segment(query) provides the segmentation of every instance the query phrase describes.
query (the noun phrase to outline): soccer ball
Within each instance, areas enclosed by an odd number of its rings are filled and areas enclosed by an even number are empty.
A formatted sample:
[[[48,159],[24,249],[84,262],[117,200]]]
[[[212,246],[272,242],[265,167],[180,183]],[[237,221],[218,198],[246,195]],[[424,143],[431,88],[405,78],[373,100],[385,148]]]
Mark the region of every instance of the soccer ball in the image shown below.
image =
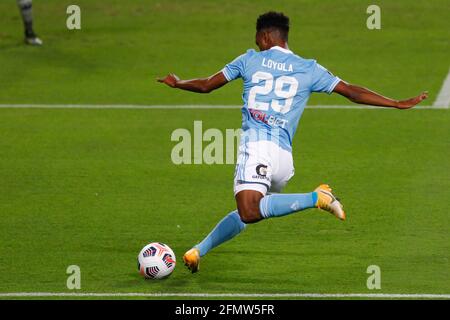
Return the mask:
[[[174,253],[170,247],[162,243],[155,242],[147,245],[141,250],[138,256],[138,269],[141,275],[148,279],[161,279],[170,275],[173,271],[175,267],[176,263],[176,258]]]

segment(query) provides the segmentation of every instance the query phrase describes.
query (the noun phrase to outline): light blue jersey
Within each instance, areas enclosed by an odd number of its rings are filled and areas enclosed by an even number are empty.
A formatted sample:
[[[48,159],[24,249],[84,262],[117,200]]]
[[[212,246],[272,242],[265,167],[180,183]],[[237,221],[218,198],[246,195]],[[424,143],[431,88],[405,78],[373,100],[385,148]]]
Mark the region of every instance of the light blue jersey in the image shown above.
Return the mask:
[[[251,49],[225,66],[222,71],[228,82],[238,78],[243,78],[244,84],[242,118],[242,128],[245,134],[251,131],[259,133],[256,139],[276,141],[284,149],[292,151],[292,140],[297,128],[299,120],[306,105],[308,99],[312,92],[326,92],[330,95],[340,79],[329,72],[314,60],[301,58],[289,50],[276,46],[261,52]]]

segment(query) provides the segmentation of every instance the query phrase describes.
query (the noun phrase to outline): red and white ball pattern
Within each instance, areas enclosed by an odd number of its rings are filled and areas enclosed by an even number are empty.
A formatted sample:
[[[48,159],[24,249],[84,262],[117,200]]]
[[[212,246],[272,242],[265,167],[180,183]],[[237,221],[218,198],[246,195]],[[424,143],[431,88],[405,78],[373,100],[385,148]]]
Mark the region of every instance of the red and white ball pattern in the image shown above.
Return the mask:
[[[173,251],[170,247],[165,244],[157,242],[155,242],[147,245],[141,250],[138,256],[138,269],[141,275],[148,279],[161,279],[170,275],[173,271],[175,267],[176,263],[176,259],[175,255]]]

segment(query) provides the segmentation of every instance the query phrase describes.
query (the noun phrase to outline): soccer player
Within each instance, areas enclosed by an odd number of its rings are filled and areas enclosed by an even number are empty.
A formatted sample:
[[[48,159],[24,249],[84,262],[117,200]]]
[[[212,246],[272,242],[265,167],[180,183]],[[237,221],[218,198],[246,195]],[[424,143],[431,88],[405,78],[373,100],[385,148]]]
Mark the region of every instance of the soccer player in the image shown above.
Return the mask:
[[[242,132],[234,180],[234,191],[237,208],[222,219],[205,239],[186,252],[183,258],[185,265],[193,272],[198,271],[200,259],[212,249],[220,244],[233,238],[245,229],[246,225],[266,219],[283,216],[311,208],[318,208],[329,212],[341,220],[345,220],[345,213],[341,204],[327,184],[320,184],[312,193],[283,194],[279,193],[293,175],[292,140],[309,96],[314,92],[337,93],[356,103],[402,109],[409,109],[427,98],[427,92],[406,100],[393,100],[362,87],[350,84],[333,75],[314,60],[302,58],[288,49],[289,18],[282,13],[268,12],[258,17],[256,25],[256,44],[261,51],[250,49],[210,77],[188,80],[180,80],[174,73],[157,80],[171,87],[201,93],[208,93],[238,78],[242,78],[244,84],[242,115]]]
[[[30,45],[39,46],[43,44],[42,40],[36,35],[33,29],[32,6],[32,0],[17,0],[17,3],[19,7],[24,25],[25,33],[25,43]]]

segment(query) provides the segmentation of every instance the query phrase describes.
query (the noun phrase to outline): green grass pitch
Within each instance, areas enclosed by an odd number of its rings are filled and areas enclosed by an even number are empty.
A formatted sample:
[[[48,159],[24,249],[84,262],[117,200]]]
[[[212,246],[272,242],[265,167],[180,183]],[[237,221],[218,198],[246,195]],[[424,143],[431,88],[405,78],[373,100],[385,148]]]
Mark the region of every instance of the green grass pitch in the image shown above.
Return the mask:
[[[68,292],[66,268],[74,264],[82,268],[81,292],[203,293],[450,293],[449,193],[450,189],[450,110],[412,110],[350,110],[306,109],[293,144],[296,173],[285,192],[308,192],[324,181],[332,185],[346,207],[349,219],[343,223],[315,209],[249,226],[246,231],[231,241],[213,250],[202,260],[200,273],[192,275],[182,266],[182,253],[200,240],[235,206],[232,191],[233,165],[174,165],[169,158],[174,144],[169,137],[176,128],[192,129],[194,120],[203,120],[203,127],[224,129],[240,127],[240,110],[142,110],[30,109],[0,108],[0,292]],[[0,2],[0,104],[143,104],[238,105],[241,101],[241,85],[239,80],[211,94],[202,95],[172,90],[156,83],[154,78],[173,71],[183,78],[210,75],[254,44],[254,25],[257,15],[269,9],[280,10],[291,16],[290,48],[302,56],[315,58],[341,78],[401,99],[429,89],[431,106],[450,67],[450,20],[447,0],[419,1],[376,1],[382,10],[382,30],[371,31],[366,28],[366,9],[373,1],[279,1],[275,7],[272,1],[76,1],[82,10],[82,31],[70,31],[65,28],[66,8],[72,1],[50,0],[34,3],[36,30],[45,42],[41,49],[22,46],[22,28],[15,1]],[[165,242],[174,249],[179,263],[170,278],[160,281],[145,281],[137,274],[136,254],[149,241]],[[367,290],[367,266],[378,265],[381,269],[381,290]],[[342,97],[315,94],[308,104],[349,104]]]

